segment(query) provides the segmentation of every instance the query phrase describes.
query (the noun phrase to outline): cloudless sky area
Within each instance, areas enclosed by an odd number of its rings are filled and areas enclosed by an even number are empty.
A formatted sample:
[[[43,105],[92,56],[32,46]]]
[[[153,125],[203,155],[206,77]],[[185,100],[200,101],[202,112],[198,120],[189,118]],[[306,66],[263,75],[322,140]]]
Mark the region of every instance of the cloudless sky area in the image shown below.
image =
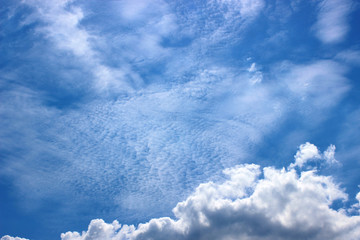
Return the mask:
[[[196,0],[192,1],[142,0],[0,0],[0,234],[1,240],[53,240],[189,239],[360,239],[360,192],[360,6],[357,0]]]

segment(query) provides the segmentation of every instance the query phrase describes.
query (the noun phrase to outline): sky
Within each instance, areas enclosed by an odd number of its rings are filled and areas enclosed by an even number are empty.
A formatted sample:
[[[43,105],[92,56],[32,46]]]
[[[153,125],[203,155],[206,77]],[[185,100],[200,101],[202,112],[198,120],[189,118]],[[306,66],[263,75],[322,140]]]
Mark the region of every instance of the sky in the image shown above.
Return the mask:
[[[152,0],[0,0],[0,240],[55,240],[228,239],[261,240],[284,239],[360,239],[360,57],[360,4],[354,0],[208,0],[180,1]]]

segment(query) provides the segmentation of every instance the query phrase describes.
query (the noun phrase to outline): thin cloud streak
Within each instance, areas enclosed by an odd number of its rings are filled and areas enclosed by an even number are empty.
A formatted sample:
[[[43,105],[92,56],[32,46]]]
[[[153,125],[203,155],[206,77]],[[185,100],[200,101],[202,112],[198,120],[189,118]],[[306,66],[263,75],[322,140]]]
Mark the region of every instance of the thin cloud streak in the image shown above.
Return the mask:
[[[314,26],[315,32],[316,30],[316,35],[323,43],[328,44],[332,44],[341,42],[345,38],[348,31],[349,27],[347,20],[349,13],[350,15],[352,2],[351,0],[324,0],[319,2],[318,6],[319,6],[318,20]]]

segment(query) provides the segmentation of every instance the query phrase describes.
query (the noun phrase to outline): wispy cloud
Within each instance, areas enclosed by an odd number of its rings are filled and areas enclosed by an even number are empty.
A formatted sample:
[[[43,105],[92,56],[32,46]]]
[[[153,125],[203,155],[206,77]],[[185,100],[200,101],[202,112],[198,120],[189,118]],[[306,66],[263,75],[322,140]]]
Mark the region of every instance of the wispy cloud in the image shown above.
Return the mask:
[[[31,7],[36,11],[27,19],[31,19],[24,23],[28,24],[33,20],[37,20],[42,23],[36,30],[42,34],[53,43],[57,50],[69,52],[75,56],[89,72],[93,74],[93,79],[88,79],[94,90],[101,93],[111,90],[117,92],[126,92],[131,91],[133,86],[138,84],[141,79],[137,74],[132,71],[129,65],[124,65],[116,69],[105,64],[102,59],[102,55],[95,46],[99,45],[99,42],[105,41],[95,32],[88,31],[81,23],[84,18],[85,13],[80,6],[76,6],[72,0],[60,1],[56,0],[44,2],[33,0],[27,0],[23,2]]]
[[[44,3],[34,0],[23,1],[36,11],[29,19],[33,20],[38,20],[42,23],[37,27],[38,31],[51,41],[58,50],[70,52],[79,60],[87,71],[92,73],[94,79],[88,79],[92,85],[93,89],[101,94],[112,93],[131,93],[144,86],[144,82],[149,82],[151,75],[144,79],[142,70],[151,67],[154,63],[166,65],[165,79],[181,76],[192,69],[199,70],[200,63],[198,57],[202,55],[202,61],[206,62],[207,50],[210,46],[214,47],[222,41],[228,41],[236,34],[231,32],[229,28],[238,27],[237,33],[241,31],[257,16],[264,5],[263,1],[242,1],[238,2],[226,1],[215,1],[204,4],[205,9],[195,9],[185,16],[182,12],[171,11],[169,5],[161,1],[139,1],[135,4],[127,1],[109,3],[112,11],[119,13],[116,17],[119,22],[113,31],[102,34],[102,29],[97,26],[90,28],[82,22],[93,15],[86,16],[86,3],[82,7],[74,1],[53,1]],[[116,64],[104,58],[104,52],[114,51],[118,54],[109,54],[116,59]],[[134,30],[119,34],[115,29],[130,26]],[[216,14],[220,13],[220,18],[213,19],[208,17],[208,14]],[[183,61],[175,57],[180,54],[187,61]],[[181,47],[186,41],[185,48]]]
[[[335,57],[335,58],[346,63],[353,64],[351,65],[359,66],[360,64],[360,51],[358,50],[350,49],[339,52]]]
[[[316,36],[324,43],[330,44],[331,43],[337,43],[342,41],[345,37],[349,29],[349,26],[347,21],[348,16],[351,11],[351,6],[352,2],[349,0],[324,0],[319,2],[318,6],[319,10],[317,22],[314,26],[316,32]]]
[[[259,83],[263,80],[263,76],[262,72],[257,69],[255,61],[254,64],[253,62],[249,68],[248,67],[248,72],[249,72],[251,77],[250,78],[250,82],[253,84]]]
[[[347,78],[344,76],[348,69],[343,65],[331,60],[319,60],[321,61],[316,61],[309,64],[301,65],[284,64],[279,71],[285,73],[283,80],[290,90],[292,97],[297,98],[305,108],[310,105],[316,109],[326,109],[336,105],[343,96],[348,92],[350,87]]]

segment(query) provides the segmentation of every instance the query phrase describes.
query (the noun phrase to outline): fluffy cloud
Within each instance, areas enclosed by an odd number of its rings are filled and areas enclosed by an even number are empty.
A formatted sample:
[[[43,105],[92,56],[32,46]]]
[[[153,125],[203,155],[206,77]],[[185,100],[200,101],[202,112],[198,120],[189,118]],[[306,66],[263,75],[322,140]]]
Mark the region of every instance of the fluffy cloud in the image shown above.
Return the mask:
[[[290,168],[298,167],[301,168],[309,162],[312,161],[325,161],[326,164],[330,166],[333,165],[338,165],[339,163],[335,158],[335,151],[336,147],[334,145],[330,145],[327,149],[323,154],[320,153],[318,149],[315,145],[308,142],[304,144],[300,145],[299,149],[294,157],[295,159],[295,163],[291,163],[289,167]]]
[[[301,145],[295,156],[295,163],[290,164],[290,168],[297,166],[301,167],[310,160],[313,159],[317,159],[321,158],[319,151],[316,146],[308,142],[306,143]]]
[[[324,159],[328,165],[335,165],[340,163],[335,159],[335,149],[336,149],[335,145],[331,145],[326,149],[328,150],[324,151],[323,156]]]
[[[315,170],[305,171],[298,173],[293,169],[288,170],[269,167],[261,169],[259,165],[251,164],[245,164],[223,170],[223,173],[228,177],[226,181],[219,183],[210,182],[199,185],[194,193],[184,201],[177,204],[173,211],[176,219],[166,217],[154,219],[137,227],[125,225],[121,226],[116,220],[109,225],[100,219],[93,220],[89,226],[88,231],[80,233],[74,232],[61,233],[61,240],[83,240],[87,239],[100,240],[147,239],[282,239],[358,239],[360,235],[360,216],[350,216],[346,214],[347,210],[342,208],[336,210],[330,207],[335,200],[346,201],[348,197],[339,186],[330,177],[317,174]],[[321,156],[316,146],[307,142],[299,150],[295,160]],[[301,163],[306,165],[306,160]]]
[[[28,240],[28,239],[17,237],[12,237],[8,235],[4,235],[6,236],[3,236],[0,240]]]

